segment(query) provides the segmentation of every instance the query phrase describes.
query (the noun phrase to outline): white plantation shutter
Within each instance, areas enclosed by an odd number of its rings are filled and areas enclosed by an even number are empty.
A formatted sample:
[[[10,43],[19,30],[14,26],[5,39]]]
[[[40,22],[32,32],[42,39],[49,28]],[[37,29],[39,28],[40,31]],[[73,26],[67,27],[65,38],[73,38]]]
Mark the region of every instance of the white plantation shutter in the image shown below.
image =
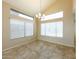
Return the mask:
[[[12,39],[22,37],[24,37],[24,22],[23,22],[19,20],[10,19],[10,38]]]
[[[58,37],[63,37],[63,22],[61,21],[57,22],[53,22],[49,23],[42,23],[41,26],[41,35],[49,36]]]
[[[15,11],[11,10],[10,15],[11,16],[10,19],[10,39],[21,38],[22,37],[33,36],[33,18],[22,14]]]
[[[33,34],[33,22],[25,22],[25,36],[32,36]]]

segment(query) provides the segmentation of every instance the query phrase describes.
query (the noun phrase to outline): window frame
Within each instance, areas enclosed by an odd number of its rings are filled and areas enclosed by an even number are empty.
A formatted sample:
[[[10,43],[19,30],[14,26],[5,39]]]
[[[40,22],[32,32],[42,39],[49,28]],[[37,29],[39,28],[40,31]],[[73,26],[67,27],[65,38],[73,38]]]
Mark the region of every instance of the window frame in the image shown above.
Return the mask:
[[[33,23],[33,31],[32,35],[28,36],[25,35],[25,21],[22,22],[24,22],[24,36],[23,37],[13,38],[12,40],[21,38],[28,37],[32,37],[34,34],[34,17],[27,15],[21,12],[11,8],[10,11],[14,11],[14,12],[22,14],[29,17],[33,18],[33,20],[28,19],[26,17],[26,22],[28,20],[28,21],[32,21]],[[10,31],[10,37],[11,35],[11,30]],[[9,19],[11,20],[11,15]],[[9,21],[10,26],[11,26],[10,22]],[[8,28],[11,29],[10,27]],[[24,18],[22,19],[24,20]],[[19,17],[20,17],[20,16],[19,15]],[[28,22],[28,23],[29,23],[30,22]],[[11,40],[11,37],[10,38]]]
[[[41,24],[48,23],[60,22],[60,20],[63,24],[63,18],[64,16],[63,17],[59,18],[52,19],[44,20],[39,21],[41,22],[40,25],[40,36],[48,37],[59,38],[63,38],[64,36],[62,32],[62,37],[59,37],[57,34],[56,32],[56,36],[50,36],[46,35],[46,34],[45,30],[46,31],[45,29],[44,33],[45,31],[45,35],[42,35],[41,32]],[[64,33],[64,29],[62,29],[63,31]],[[63,11],[63,16],[64,14],[64,13]],[[64,26],[64,25],[65,24],[61,25]],[[57,26],[56,25],[56,27],[57,27]],[[56,29],[57,31],[57,28]]]
[[[49,22],[44,22],[44,23],[41,23],[41,25],[44,24],[45,27],[44,28],[45,28],[45,31],[44,31],[45,33],[44,33],[45,35],[42,35],[41,30],[40,30],[40,34],[41,36],[46,36],[46,37],[59,37],[59,38],[62,38],[63,37],[63,29],[62,29],[62,37],[59,36],[58,35],[57,33],[59,33],[57,32],[57,24],[55,25],[56,27],[55,28],[56,29],[56,33],[54,35],[56,36],[51,36],[46,34],[46,23],[49,23]],[[62,22],[62,24],[63,24],[63,21],[61,20],[61,21],[57,21],[56,23],[58,22]],[[50,22],[50,23],[55,23],[55,22]],[[63,25],[62,25],[63,26]],[[41,28],[40,29],[41,29]]]

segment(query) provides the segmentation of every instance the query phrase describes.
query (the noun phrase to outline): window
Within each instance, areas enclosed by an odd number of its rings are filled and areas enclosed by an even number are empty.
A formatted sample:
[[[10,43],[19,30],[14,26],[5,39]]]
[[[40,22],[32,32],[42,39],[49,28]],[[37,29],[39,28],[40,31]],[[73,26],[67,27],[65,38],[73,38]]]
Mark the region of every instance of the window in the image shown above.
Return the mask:
[[[14,10],[10,10],[10,15],[13,16],[11,15],[16,16],[18,16],[24,18],[31,20],[33,20],[33,18],[25,15],[20,12]]]
[[[63,37],[63,22],[61,20],[60,22],[56,22],[46,23],[42,23],[41,26],[41,35],[49,36],[58,37]]]
[[[41,35],[45,35],[46,33],[46,24],[42,23],[44,24],[41,24]]]
[[[60,12],[52,14],[42,17],[41,21],[50,20],[48,19],[53,19],[53,20],[58,18],[62,18],[63,16],[63,11],[60,11]]]
[[[11,10],[10,15],[10,39],[12,39],[19,38],[27,36],[32,36],[33,34],[33,18],[22,14],[15,11]]]
[[[57,32],[56,30],[57,34],[57,37],[63,37],[63,22],[61,21],[62,22],[57,22]]]
[[[41,23],[41,35],[43,35],[43,36],[51,36],[51,37],[63,37],[63,21],[61,19],[63,17],[63,11],[60,11],[60,12],[54,14],[48,15],[43,17],[41,20],[42,23]],[[47,20],[51,20],[51,19],[54,20],[54,21],[51,21],[51,22]],[[57,19],[58,18],[58,19]],[[60,18],[60,19],[59,18]],[[59,19],[59,20],[58,19]],[[56,20],[56,21],[55,21]],[[58,21],[57,21],[58,20]],[[44,21],[44,22],[43,21]],[[48,21],[48,22],[47,21]]]
[[[25,36],[29,36],[33,35],[33,22],[25,22]]]
[[[29,19],[29,20],[33,20],[33,18],[22,14],[19,14],[18,16]]]
[[[56,23],[46,23],[46,35],[49,36],[56,36]]]
[[[24,22],[18,20],[10,19],[10,36],[11,34],[10,38],[13,39],[15,38],[24,37]]]

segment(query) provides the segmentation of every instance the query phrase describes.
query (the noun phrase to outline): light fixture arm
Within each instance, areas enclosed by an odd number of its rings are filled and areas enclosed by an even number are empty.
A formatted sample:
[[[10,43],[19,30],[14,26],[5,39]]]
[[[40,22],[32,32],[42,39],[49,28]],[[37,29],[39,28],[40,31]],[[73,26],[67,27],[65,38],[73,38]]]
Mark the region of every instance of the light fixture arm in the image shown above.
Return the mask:
[[[45,14],[41,14],[41,8],[42,0],[40,0],[39,11],[38,15],[37,13],[36,16],[36,17],[42,19],[40,18],[44,18]]]

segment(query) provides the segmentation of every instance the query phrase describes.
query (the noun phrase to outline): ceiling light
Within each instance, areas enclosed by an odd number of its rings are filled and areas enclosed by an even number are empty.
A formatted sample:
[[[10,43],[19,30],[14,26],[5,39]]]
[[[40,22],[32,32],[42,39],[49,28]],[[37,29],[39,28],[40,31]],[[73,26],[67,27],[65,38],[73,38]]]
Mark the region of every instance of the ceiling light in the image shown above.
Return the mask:
[[[39,9],[40,12],[34,16],[36,16],[36,18],[40,18],[39,19],[45,16],[45,14],[42,14],[41,11],[41,0],[40,1],[40,6],[39,7],[40,11]]]

